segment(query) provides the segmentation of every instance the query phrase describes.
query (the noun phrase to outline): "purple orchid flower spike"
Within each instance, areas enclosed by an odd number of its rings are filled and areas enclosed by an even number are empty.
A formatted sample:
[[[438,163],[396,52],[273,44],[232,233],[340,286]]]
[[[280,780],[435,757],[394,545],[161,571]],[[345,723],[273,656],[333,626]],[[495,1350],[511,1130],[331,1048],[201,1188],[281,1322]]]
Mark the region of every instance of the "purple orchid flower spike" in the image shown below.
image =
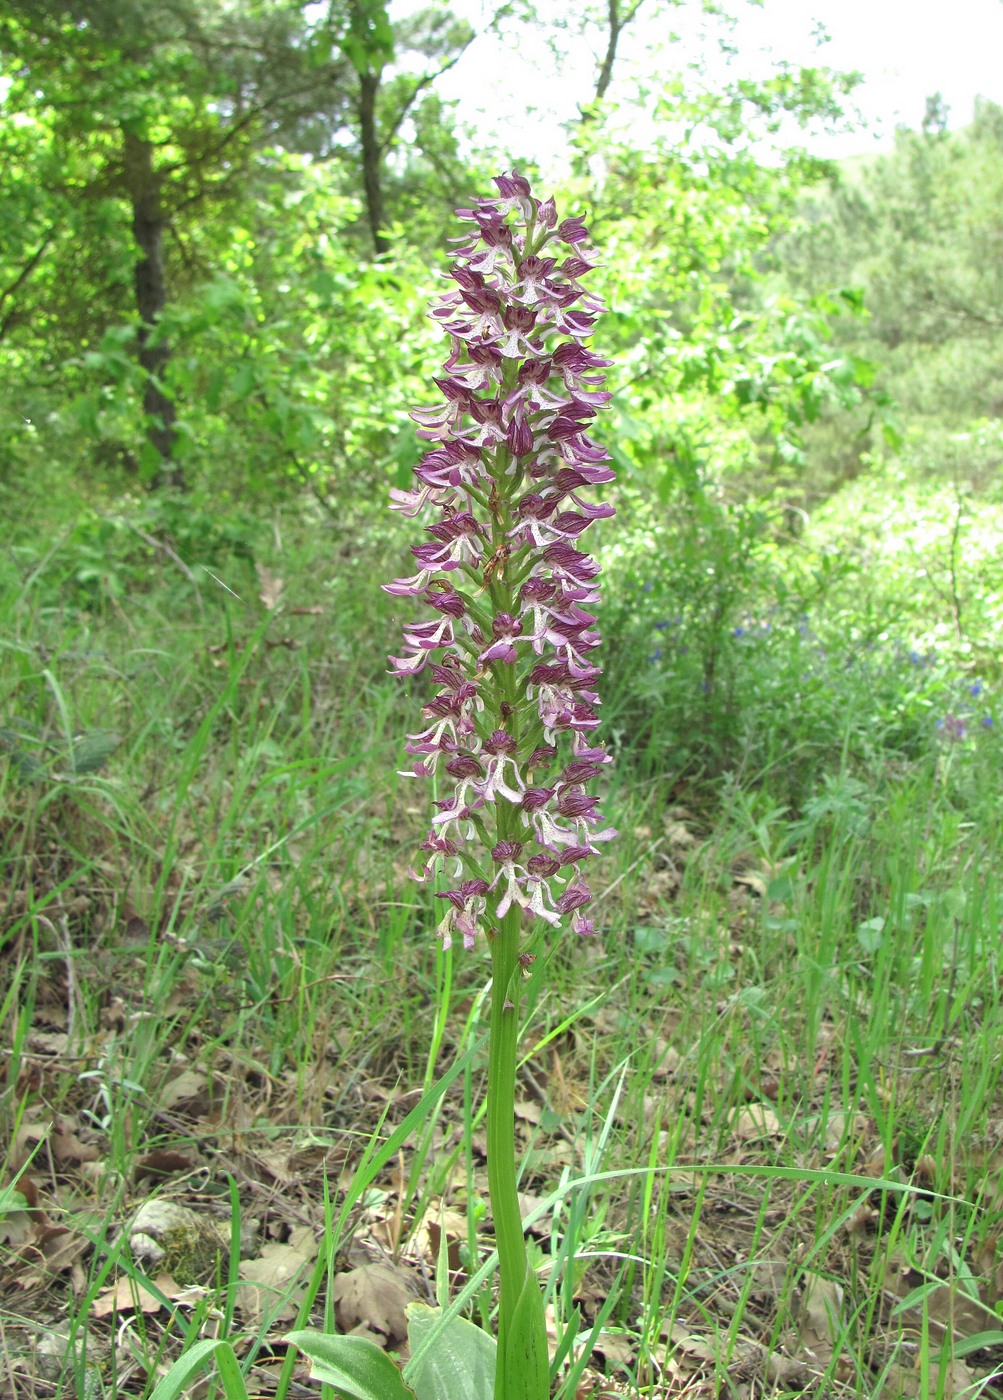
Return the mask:
[[[591,896],[576,867],[613,834],[584,787],[610,759],[592,737],[598,723],[594,652],[601,642],[590,607],[598,600],[598,565],[580,546],[591,522],[613,516],[612,506],[588,501],[581,493],[614,480],[607,453],[589,434],[593,420],[611,397],[602,384],[607,364],[587,344],[603,304],[580,284],[596,261],[581,217],[558,221],[553,201],[537,202],[526,179],[515,173],[495,178],[498,194],[456,212],[469,227],[448,273],[454,285],[434,305],[430,315],[449,335],[450,351],[436,383],[441,402],[412,414],[430,448],[416,468],[414,490],[392,492],[392,507],[409,517],[435,512],[423,543],[412,547],[419,572],[385,586],[391,594],[420,598],[434,616],[405,627],[402,654],[391,658],[394,671],[407,677],[428,670],[440,689],[422,713],[426,727],[408,737],[414,777],[437,773],[453,784],[451,794],[439,801],[418,879],[448,872],[447,912],[438,929],[445,946],[458,932],[467,946],[516,905],[527,918],[591,933],[595,927],[582,911]],[[484,857],[498,846],[519,851],[493,870]]]

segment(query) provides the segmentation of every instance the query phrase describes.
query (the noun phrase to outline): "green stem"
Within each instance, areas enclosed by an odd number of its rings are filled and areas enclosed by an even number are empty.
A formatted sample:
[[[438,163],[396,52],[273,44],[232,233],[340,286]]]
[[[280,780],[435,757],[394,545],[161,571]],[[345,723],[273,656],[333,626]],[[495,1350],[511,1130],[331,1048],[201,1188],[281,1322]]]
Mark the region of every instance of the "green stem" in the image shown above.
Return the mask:
[[[519,963],[518,959],[521,910],[514,906],[505,916],[492,941],[492,986],[487,1118],[487,1171],[499,1262],[499,1302],[498,1343],[494,1400],[546,1400],[549,1396],[549,1367],[543,1298],[534,1273],[529,1264],[518,1201],[515,1148],[514,1113],[518,1040]]]

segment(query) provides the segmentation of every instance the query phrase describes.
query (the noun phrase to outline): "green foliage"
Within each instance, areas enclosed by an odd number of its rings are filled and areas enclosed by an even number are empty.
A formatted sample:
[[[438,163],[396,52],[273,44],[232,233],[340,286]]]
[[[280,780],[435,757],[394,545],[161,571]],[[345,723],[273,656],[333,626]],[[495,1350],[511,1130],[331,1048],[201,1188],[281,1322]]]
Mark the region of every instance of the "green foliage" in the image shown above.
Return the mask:
[[[372,1340],[362,1337],[328,1335],[306,1331],[290,1333],[288,1340],[306,1353],[311,1362],[310,1373],[312,1377],[334,1387],[339,1395],[351,1400],[414,1400],[418,1393],[405,1384],[397,1367],[382,1349]],[[427,1399],[432,1400],[432,1391]]]
[[[436,1311],[418,1301],[408,1307],[409,1344],[413,1356],[409,1371],[418,1400],[459,1400],[471,1393],[487,1396],[493,1393],[494,1380],[495,1346],[493,1339],[482,1329],[474,1327],[462,1317],[452,1318],[440,1333],[435,1330],[440,1319]],[[419,1355],[419,1348],[426,1353]]]
[[[100,771],[121,743],[120,735],[106,731],[94,730],[73,736],[68,746],[51,743],[34,725],[15,719],[13,727],[0,729],[0,754],[6,755],[22,783],[35,782],[47,777],[50,781],[71,781],[75,775],[85,775]]]
[[[349,9],[348,27],[341,40],[341,48],[359,75],[381,68],[393,58],[394,35],[383,0],[354,0]]]
[[[1000,507],[984,500],[978,508],[942,489],[910,487],[895,473],[846,488],[806,531],[800,516],[750,507],[721,507],[699,494],[631,515],[607,561],[615,603],[606,622],[608,723],[617,740],[654,772],[670,769],[680,781],[732,773],[769,784],[793,810],[801,810],[832,769],[865,772],[882,756],[922,762],[947,753],[958,776],[992,759],[998,742],[993,697],[999,683],[1000,581],[996,546]]]
[[[723,93],[694,95],[676,82],[655,100],[655,133],[641,149],[600,145],[602,177],[595,192],[598,237],[606,255],[605,286],[617,380],[608,433],[619,474],[617,530],[608,532],[616,574],[638,587],[654,578],[672,578],[665,616],[687,615],[694,665],[711,711],[722,701],[716,737],[686,709],[683,763],[716,768],[734,749],[744,725],[726,719],[735,682],[728,640],[745,615],[788,605],[778,582],[777,551],[801,529],[808,434],[820,419],[857,423],[857,436],[876,418],[892,434],[887,397],[877,386],[877,362],[836,344],[835,331],[842,318],[864,314],[859,295],[851,289],[794,288],[767,277],[776,241],[793,227],[806,188],[824,181],[829,168],[777,143],[786,123],[833,112],[846,85],[820,70],[757,84],[741,81]],[[617,648],[633,658],[634,644],[617,623]],[[763,161],[764,143],[775,145],[773,161]]]
[[[267,528],[260,518],[234,506],[223,516],[208,499],[198,502],[164,492],[151,497],[120,498],[113,511],[81,506],[54,541],[39,532],[12,545],[12,554],[25,588],[49,606],[97,614],[164,587],[166,579],[179,586],[184,606],[201,605],[202,592],[218,602],[222,590],[213,581],[214,574],[229,579],[229,587],[254,588],[254,558]]]
[[[847,351],[879,364],[876,385],[897,402],[900,419],[909,424],[901,438],[931,474],[986,489],[998,480],[999,455],[966,457],[952,446],[951,434],[995,427],[1003,412],[999,389],[1003,357],[1003,279],[1000,252],[1003,235],[1003,112],[982,99],[970,127],[950,134],[935,122],[920,133],[902,130],[892,155],[853,162],[834,173],[830,186],[805,198],[801,219],[777,247],[784,282],[816,294],[833,285],[859,287],[867,315],[838,321],[838,340]],[[831,430],[814,441],[819,490],[831,489],[832,477],[856,475],[863,465],[859,451],[851,458]]]
[[[613,731],[653,772],[671,768],[679,779],[712,778],[730,769],[746,781],[767,779],[789,807],[800,809],[834,765],[861,772],[881,754],[917,759],[934,751],[936,722],[960,708],[964,687],[951,665],[883,633],[872,635],[859,615],[813,617],[801,610],[801,598],[789,596],[781,606],[759,591],[760,608],[749,607],[757,595],[747,579],[729,600],[728,564],[719,556],[707,565],[707,588],[695,597],[670,575],[653,574],[645,591],[635,591],[615,621],[612,636],[613,676],[620,686],[613,692]]]
[[[982,1276],[975,1261],[996,1230],[977,1133],[998,1103],[1000,1017],[998,738],[980,720],[991,713],[996,677],[971,696],[975,675],[946,655],[915,665],[893,642],[913,638],[915,582],[882,525],[900,485],[890,477],[872,518],[851,503],[798,543],[772,537],[769,517],[737,517],[718,537],[714,514],[692,520],[693,554],[674,589],[668,513],[658,549],[647,560],[609,560],[613,648],[635,624],[637,652],[610,659],[619,690],[604,692],[619,751],[609,800],[619,836],[602,855],[603,934],[539,957],[527,982],[528,1021],[520,1036],[527,1072],[547,1077],[547,1104],[527,1130],[526,1190],[538,1197],[532,1235],[566,1349],[558,1393],[571,1397],[613,1330],[639,1390],[664,1355],[664,1335],[677,1326],[708,1344],[734,1326],[739,1340],[785,1326],[810,1263],[868,1299],[880,1293],[904,1238],[913,1258]],[[270,1221],[285,1208],[273,1175],[299,1123],[292,1211],[314,1211],[325,1245],[291,1322],[255,1323],[236,1307],[225,1277],[190,1317],[166,1308],[138,1346],[160,1397],[178,1396],[213,1369],[218,1392],[241,1400],[257,1388],[263,1347],[286,1351],[277,1393],[289,1395],[300,1355],[281,1341],[290,1330],[332,1333],[329,1279],[369,1220],[402,1220],[401,1260],[411,1259],[413,1223],[437,1212],[439,1197],[464,1216],[462,1286],[442,1239],[442,1308],[491,1317],[492,1239],[485,1222],[478,1152],[484,962],[444,958],[400,876],[424,832],[395,769],[404,725],[383,658],[373,580],[387,575],[380,540],[285,513],[252,541],[255,557],[282,576],[292,598],[326,606],[322,617],[277,615],[267,631],[254,601],[223,595],[201,618],[176,597],[191,586],[168,558],[100,614],[58,604],[65,561],[55,553],[26,592],[9,552],[0,559],[0,701],[65,754],[63,736],[98,729],[112,717],[124,743],[96,778],[22,785],[1,758],[7,931],[0,1018],[10,1031],[12,1065],[0,1097],[0,1120],[12,1141],[23,1114],[82,1121],[110,1170],[88,1177],[56,1166],[61,1222],[87,1234],[81,1293],[60,1275],[49,1283],[52,1315],[75,1319],[58,1384],[71,1389],[115,1355],[90,1313],[94,1299],[131,1268],[120,1243],[133,1198],[145,1193],[137,1163],[146,1151],[179,1150],[201,1168],[191,1197],[215,1210],[227,1194],[216,1167],[217,1113],[242,1094],[255,1114],[233,1163],[233,1190],[250,1219],[267,1197]],[[19,1096],[20,1070],[37,1064],[36,1026],[48,1035],[67,964],[77,973],[70,1048],[45,1060],[45,1099]],[[867,1367],[874,1338],[899,1325],[914,1348],[918,1323],[861,1314],[844,1341],[865,1379],[860,1400],[879,1387]],[[207,1112],[179,1103],[159,1113],[163,1080],[179,1063],[221,1089]],[[704,741],[703,637],[717,642],[722,722]],[[737,1294],[719,1306],[721,1218],[749,1223],[737,1240]],[[790,627],[732,635],[783,595]],[[669,629],[648,627],[679,608],[691,653],[668,655]],[[443,1027],[425,1095],[402,1098],[401,1083],[420,1084],[435,1024]],[[826,523],[833,552],[860,554],[847,570],[824,562],[813,532]],[[755,1281],[770,1261],[789,1260],[771,1295],[751,1299]],[[962,737],[936,729],[936,719],[971,705],[970,727]],[[849,1225],[871,1203],[866,1244],[848,1259]],[[689,775],[727,763],[731,777],[681,783],[678,756],[688,755]],[[107,1024],[116,997],[140,1012],[119,1032]],[[928,499],[916,529],[933,530],[938,503]],[[699,559],[707,558],[722,575],[700,587]],[[228,1341],[204,1337],[213,1310]],[[798,631],[797,601],[809,606],[809,634]],[[15,1278],[26,1262],[12,1250],[3,1259]],[[910,1073],[892,1077],[886,1066],[906,1055]],[[749,538],[734,562],[727,541]]]
[[[225,1400],[248,1400],[247,1386],[231,1342],[221,1338],[207,1338],[194,1342],[158,1381],[151,1394],[151,1400],[179,1400],[192,1380],[203,1370],[214,1369],[218,1374]]]
[[[421,347],[423,269],[411,252],[430,229],[439,240],[446,210],[464,185],[446,112],[425,91],[429,77],[395,76],[382,96],[379,162],[385,161],[406,121],[418,136],[415,159],[397,162],[383,198],[389,224],[410,227],[383,241],[393,253],[380,268],[361,260],[358,226],[375,193],[346,172],[359,152],[353,84],[371,54],[377,73],[391,57],[395,41],[382,5],[346,4],[307,19],[295,4],[192,7],[175,0],[153,12],[81,2],[75,8],[13,6],[0,31],[0,146],[13,176],[4,189],[0,237],[0,345],[12,412],[0,472],[23,472],[44,424],[46,444],[78,452],[81,433],[97,467],[112,461],[141,482],[226,480],[227,490],[267,494],[293,482],[323,496],[341,493],[345,478],[367,489],[397,467],[396,433],[409,383],[407,347]],[[447,67],[470,31],[429,10],[402,27],[401,50]]]
[[[249,228],[235,227],[220,274],[166,317],[165,332],[180,349],[172,360],[168,381],[183,410],[180,419],[185,435],[183,458],[208,483],[224,460],[228,488],[263,499],[288,492],[291,485],[309,488],[339,509],[384,494],[387,483],[413,462],[417,444],[406,424],[406,406],[420,393],[418,375],[426,336],[423,311],[415,296],[428,274],[404,246],[391,264],[360,263],[342,234],[356,213],[354,205],[332,194],[323,171],[278,152],[270,160],[272,177],[283,192],[279,205],[254,213]]]
[[[412,1358],[405,1369],[408,1381],[380,1348],[368,1339],[309,1331],[292,1332],[287,1339],[311,1359],[311,1376],[337,1388],[338,1393],[355,1400],[466,1400],[473,1395],[487,1397],[493,1393],[495,1374],[495,1342],[485,1331],[461,1317],[444,1317],[424,1303],[414,1302],[408,1306],[408,1340]]]

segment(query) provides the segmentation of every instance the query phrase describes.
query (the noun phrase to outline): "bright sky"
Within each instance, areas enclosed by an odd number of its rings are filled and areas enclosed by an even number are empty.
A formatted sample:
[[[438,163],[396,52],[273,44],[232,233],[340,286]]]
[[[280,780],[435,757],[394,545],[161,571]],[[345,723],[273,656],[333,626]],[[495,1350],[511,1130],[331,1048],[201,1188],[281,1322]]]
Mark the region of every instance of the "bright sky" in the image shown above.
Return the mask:
[[[741,18],[730,39],[739,52],[731,68],[736,76],[765,77],[770,60],[862,71],[866,80],[855,96],[870,129],[812,142],[817,153],[830,156],[850,155],[890,144],[896,125],[920,126],[927,96],[939,91],[947,104],[952,127],[970,122],[977,94],[1003,104],[1003,0],[953,0],[925,5],[914,0],[766,0],[761,8],[740,0],[728,5]],[[490,36],[480,36],[438,87],[444,97],[460,99],[459,117],[494,135],[502,149],[511,131],[530,132],[545,165],[551,164],[562,145],[559,124],[576,120],[578,104],[592,96],[600,41],[577,41],[561,72],[543,47],[531,44],[528,26],[512,28],[520,43],[504,45]],[[671,12],[670,22],[681,41],[666,48],[666,23],[637,22],[624,33],[617,70],[617,95],[691,61],[701,63],[707,72],[725,71],[715,37],[722,32],[715,21],[706,21],[694,0]],[[496,8],[490,0],[457,0],[453,8],[481,28],[484,12]],[[538,9],[568,16],[582,12],[582,0],[539,0]],[[820,23],[831,38],[819,49],[816,39]],[[654,0],[646,0],[640,15],[654,11]],[[412,8],[405,0],[393,8]]]
[[[965,125],[971,120],[975,98],[980,95],[1003,104],[1003,3],[999,0],[954,0],[916,4],[915,0],[766,0],[762,10],[750,12],[744,25],[759,45],[772,47],[776,56],[810,63],[811,18],[819,20],[831,37],[820,53],[826,65],[842,70],[857,69],[866,76],[857,100],[869,119],[889,138],[900,123],[917,128],[923,119],[926,97],[940,91],[948,105],[950,125]]]

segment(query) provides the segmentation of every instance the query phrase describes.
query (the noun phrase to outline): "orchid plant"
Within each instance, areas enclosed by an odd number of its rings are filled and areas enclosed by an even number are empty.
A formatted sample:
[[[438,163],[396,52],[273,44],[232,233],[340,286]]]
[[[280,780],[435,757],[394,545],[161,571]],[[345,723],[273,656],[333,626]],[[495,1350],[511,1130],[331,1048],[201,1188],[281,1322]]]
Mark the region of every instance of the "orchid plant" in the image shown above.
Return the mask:
[[[470,950],[486,939],[492,962],[487,1124],[488,1175],[499,1271],[497,1342],[447,1307],[440,1316],[417,1299],[406,1308],[411,1357],[402,1371],[372,1339],[302,1327],[292,1331],[277,1394],[287,1394],[298,1348],[310,1359],[312,1375],[350,1400],[479,1400],[493,1384],[495,1400],[549,1400],[550,1372],[543,1295],[529,1261],[518,1202],[514,1125],[520,986],[545,925],[591,936],[596,928],[585,910],[592,898],[581,867],[613,835],[586,788],[610,760],[596,739],[599,669],[590,657],[601,642],[590,609],[598,600],[598,566],[577,544],[590,522],[614,515],[612,507],[583,500],[580,491],[614,480],[605,450],[587,435],[590,423],[611,397],[603,386],[603,361],[588,346],[602,303],[580,285],[596,261],[581,217],[559,221],[553,200],[537,201],[524,177],[514,173],[495,178],[498,193],[456,213],[467,226],[448,274],[456,285],[435,303],[431,314],[449,336],[450,351],[437,384],[444,402],[413,412],[422,437],[434,444],[415,468],[416,488],[393,492],[393,506],[409,517],[437,510],[427,542],[413,546],[419,572],[384,586],[395,596],[421,598],[438,616],[405,627],[403,656],[392,658],[394,672],[409,677],[427,669],[438,688],[405,748],[414,760],[407,776],[449,778],[412,877],[450,885],[437,893],[446,910],[436,932],[447,950],[457,935]],[[384,1143],[370,1142],[329,1233],[300,1310],[305,1321],[351,1213],[366,1189],[460,1072],[459,1061],[420,1100]],[[213,1359],[228,1397],[247,1400],[240,1363],[226,1338],[207,1338],[188,1348],[157,1385],[153,1400],[175,1400],[194,1372]]]
[[[414,879],[448,884],[435,895],[446,907],[437,932],[445,949],[458,936],[468,950],[485,938],[492,962],[487,1128],[488,1180],[499,1262],[499,1300],[495,1400],[546,1400],[550,1393],[543,1297],[527,1255],[517,1196],[514,1112],[520,985],[545,925],[588,936],[596,930],[586,910],[593,896],[581,871],[600,843],[613,837],[586,786],[610,759],[594,735],[598,725],[595,653],[599,566],[578,545],[590,522],[614,515],[611,505],[591,502],[579,493],[614,479],[606,451],[588,435],[592,421],[611,396],[603,386],[605,361],[588,346],[603,303],[581,285],[597,261],[581,217],[559,220],[553,200],[536,200],[526,179],[514,173],[495,178],[498,193],[456,212],[466,226],[448,273],[453,284],[430,311],[449,338],[450,351],[436,383],[442,401],[412,412],[421,437],[433,445],[415,468],[415,488],[392,492],[392,506],[409,518],[433,511],[427,541],[412,547],[419,572],[384,586],[394,596],[420,599],[435,616],[405,626],[402,655],[391,658],[394,671],[404,677],[427,671],[438,689],[406,745],[414,777],[445,779]]]

